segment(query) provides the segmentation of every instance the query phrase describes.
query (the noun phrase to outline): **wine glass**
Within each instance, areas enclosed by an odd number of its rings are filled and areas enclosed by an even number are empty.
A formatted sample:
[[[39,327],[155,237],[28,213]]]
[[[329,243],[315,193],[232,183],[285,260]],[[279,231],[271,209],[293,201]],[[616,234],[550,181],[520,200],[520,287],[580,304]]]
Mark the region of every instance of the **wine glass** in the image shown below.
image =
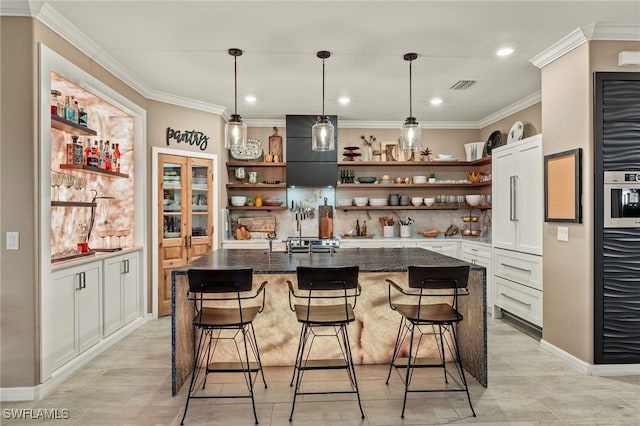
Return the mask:
[[[104,240],[108,235],[108,232],[105,230],[101,230],[97,232],[102,241],[101,244],[102,248],[106,248]]]
[[[64,174],[62,180],[63,185],[67,188],[66,194],[67,192],[68,196],[68,197],[67,201],[71,201],[71,195],[73,195],[69,193],[70,189],[73,187],[74,183],[74,176],[73,176],[69,174]]]
[[[84,201],[84,195],[82,191],[84,188],[86,184],[86,177],[82,177],[76,176],[74,179],[73,184],[73,188],[77,191],[77,200],[80,201]]]
[[[58,189],[62,184],[62,176],[59,172],[53,171],[51,173],[51,180],[52,194],[51,196],[52,200],[59,200],[59,189]]]
[[[111,228],[108,228],[107,230],[107,234],[109,237],[109,248],[113,248],[113,235],[114,237],[116,233],[115,229]]]
[[[127,238],[126,238],[129,234],[130,236],[131,230],[129,229],[122,229],[118,231],[119,235],[123,236],[125,239],[124,244],[124,248],[126,248],[127,244],[126,242]]]

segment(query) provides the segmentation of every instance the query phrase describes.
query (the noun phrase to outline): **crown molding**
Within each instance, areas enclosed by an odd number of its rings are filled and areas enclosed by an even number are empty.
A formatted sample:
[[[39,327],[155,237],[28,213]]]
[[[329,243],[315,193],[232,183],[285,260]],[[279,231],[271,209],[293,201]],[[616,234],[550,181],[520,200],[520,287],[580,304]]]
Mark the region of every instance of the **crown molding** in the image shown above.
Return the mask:
[[[539,54],[533,57],[530,61],[535,67],[542,68],[547,65],[588,41],[640,41],[640,25],[634,24],[593,23],[580,27]]]
[[[37,13],[41,6],[41,4],[30,1],[25,0],[19,1],[3,0],[0,4],[0,16],[23,17],[34,17]]]
[[[478,128],[483,128],[520,111],[531,106],[541,102],[541,91],[538,91],[520,100],[515,102],[500,110],[478,121]]]
[[[242,119],[247,125],[249,127],[277,127],[284,128],[286,125],[286,119]]]

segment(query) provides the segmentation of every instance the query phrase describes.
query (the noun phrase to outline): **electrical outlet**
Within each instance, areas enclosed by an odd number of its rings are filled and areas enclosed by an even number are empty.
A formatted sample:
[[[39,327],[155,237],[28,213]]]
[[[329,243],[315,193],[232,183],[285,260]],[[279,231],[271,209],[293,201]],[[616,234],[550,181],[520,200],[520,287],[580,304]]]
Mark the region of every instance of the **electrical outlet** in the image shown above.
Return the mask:
[[[568,241],[569,239],[569,234],[568,227],[563,227],[559,226],[557,229],[557,240],[560,241]]]
[[[6,235],[6,250],[19,250],[19,232],[7,232]]]

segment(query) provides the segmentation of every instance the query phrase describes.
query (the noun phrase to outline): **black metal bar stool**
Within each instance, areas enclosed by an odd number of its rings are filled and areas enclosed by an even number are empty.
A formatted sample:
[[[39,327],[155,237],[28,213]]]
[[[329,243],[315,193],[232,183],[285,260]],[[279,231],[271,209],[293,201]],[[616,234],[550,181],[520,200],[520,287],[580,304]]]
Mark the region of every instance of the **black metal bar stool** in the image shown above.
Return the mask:
[[[289,306],[296,314],[297,320],[302,326],[293,374],[290,386],[296,385],[289,421],[292,421],[297,395],[356,393],[359,407],[363,420],[365,416],[362,408],[347,328],[348,324],[355,320],[354,308],[361,289],[358,279],[359,270],[357,266],[327,268],[304,267],[298,266],[297,271],[297,294],[291,281],[287,281],[289,286]],[[328,370],[330,369],[346,369],[352,390],[340,391],[306,392],[299,391],[306,370]],[[316,337],[336,337],[342,354],[342,359],[310,359],[313,344]],[[292,305],[292,296],[298,300],[304,300],[304,303]],[[331,303],[331,299],[336,300],[341,299],[341,303]]]
[[[253,270],[249,268],[217,270],[205,269],[188,269],[189,289],[189,298],[195,301],[195,315],[193,319],[194,338],[199,331],[198,343],[194,353],[194,365],[187,398],[181,424],[184,424],[190,399],[195,398],[251,398],[256,425],[258,421],[254,397],[254,384],[259,371],[266,389],[267,386],[261,362],[253,324],[256,315],[264,309],[267,281],[262,282],[255,293],[251,293],[253,289]],[[209,373],[242,373],[249,393],[238,395],[205,395],[197,393],[198,376],[202,376],[202,387],[204,391]],[[238,362],[218,362],[214,360],[215,349],[225,341],[233,344],[238,357]],[[261,305],[245,305],[246,301],[258,298],[262,294]]]
[[[388,278],[390,307],[402,316],[386,382],[388,385],[392,369],[405,368],[404,384],[405,388],[401,418],[404,418],[407,396],[408,392],[431,392],[462,391],[466,393],[474,418],[476,415],[472,405],[458,344],[457,325],[464,318],[457,310],[458,296],[468,295],[467,287],[469,272],[469,266],[448,266],[444,267],[418,266],[408,266],[408,283],[409,289],[405,289]],[[410,389],[413,373],[416,368],[443,368],[444,382],[448,384],[448,378],[445,353],[445,346],[447,347],[456,367],[459,379],[458,387],[437,389]],[[418,354],[423,336],[432,335],[438,349],[439,358],[419,358]],[[392,300],[392,288],[402,295],[416,298],[418,303],[397,303]],[[419,336],[417,344],[413,344],[416,331]],[[407,352],[407,357],[399,357],[402,352]],[[408,351],[404,342],[409,338]],[[443,297],[451,302],[442,302]],[[447,333],[451,339],[446,338]]]

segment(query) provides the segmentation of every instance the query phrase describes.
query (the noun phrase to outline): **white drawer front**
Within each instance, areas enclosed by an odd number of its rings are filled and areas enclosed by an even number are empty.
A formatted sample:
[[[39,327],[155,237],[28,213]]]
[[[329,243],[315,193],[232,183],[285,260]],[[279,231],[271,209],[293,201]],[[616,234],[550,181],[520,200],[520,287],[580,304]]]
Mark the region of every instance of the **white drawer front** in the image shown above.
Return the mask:
[[[495,305],[512,313],[525,320],[542,327],[542,292],[498,277],[494,277],[496,286],[496,296]]]
[[[417,247],[425,249],[456,258],[458,258],[458,242],[417,242]]]
[[[542,281],[542,257],[518,252],[514,252],[496,249],[495,254],[494,275],[516,282],[541,291],[543,290]]]
[[[491,258],[492,248],[487,246],[473,243],[464,241],[463,240],[461,248],[463,257],[465,255],[475,257],[480,257],[489,259]]]

